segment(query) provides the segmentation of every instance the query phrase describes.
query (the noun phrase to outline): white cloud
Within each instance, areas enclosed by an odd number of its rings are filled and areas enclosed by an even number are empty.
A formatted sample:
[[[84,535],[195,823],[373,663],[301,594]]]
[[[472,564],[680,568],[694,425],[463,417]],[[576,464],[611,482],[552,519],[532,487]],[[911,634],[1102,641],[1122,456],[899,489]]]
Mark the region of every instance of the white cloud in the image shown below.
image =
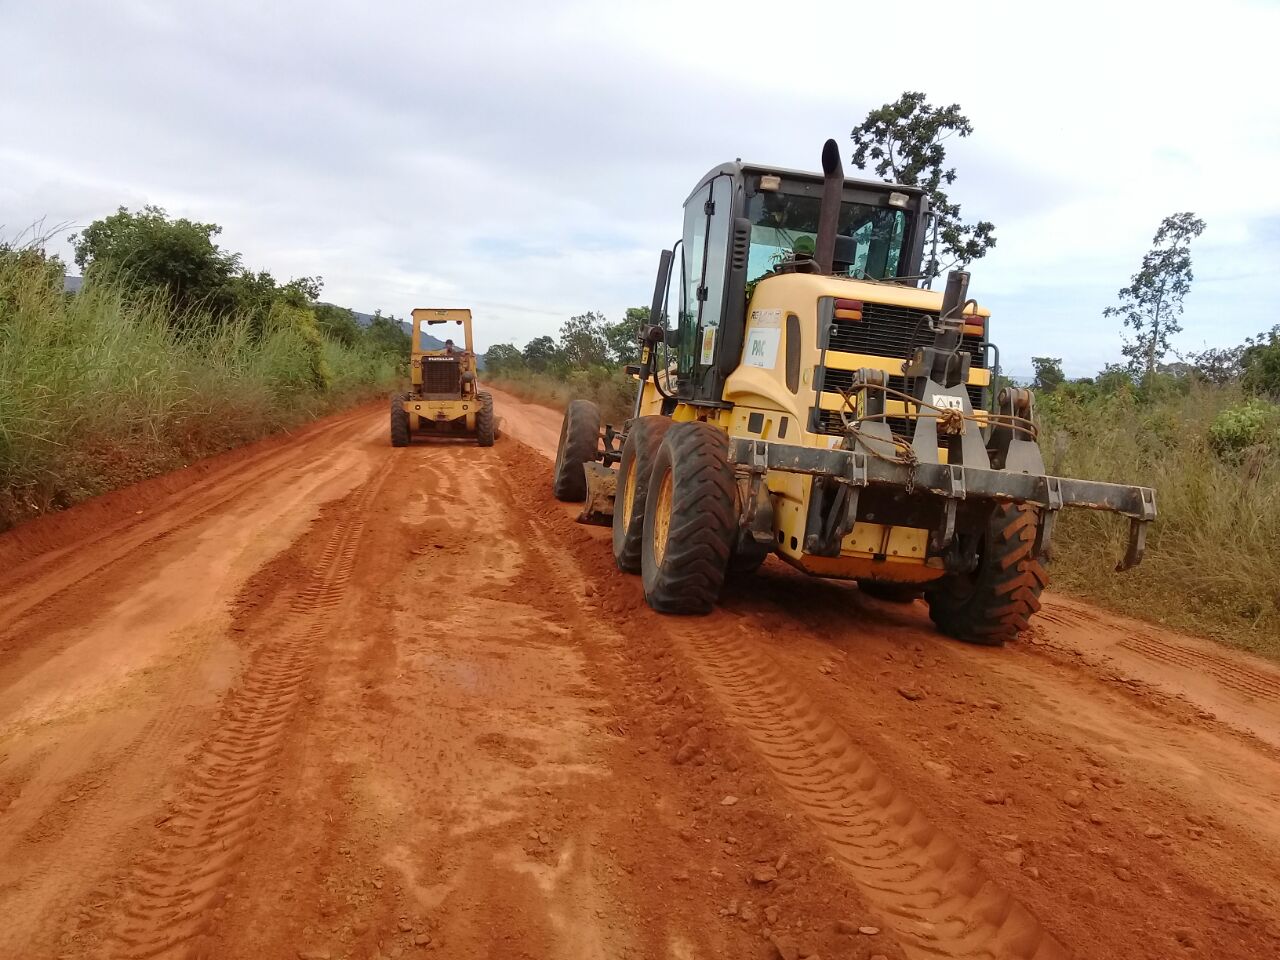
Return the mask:
[[[1280,9],[1260,3],[913,4],[908,8],[849,2],[807,4],[653,2],[642,5],[489,3],[99,3],[80,1],[9,8],[0,45],[10,79],[0,110],[0,223],[11,233],[33,220],[88,222],[123,204],[157,203],[178,214],[221,223],[225,244],[280,276],[321,273],[331,300],[405,315],[414,305],[475,305],[481,342],[536,337],[573,312],[599,308],[614,316],[648,298],[658,249],[676,236],[682,200],[704,170],[733,156],[811,168],[825,137],[843,138],[867,110],[909,89],[924,89],[935,102],[959,102],[977,127],[973,137],[951,144],[965,214],[997,222],[998,247],[973,267],[975,293],[991,306],[1008,369],[1027,370],[1031,354],[1061,355],[1072,372],[1087,373],[1118,355],[1118,331],[1099,314],[1136,268],[1162,216],[1194,209],[1210,226],[1195,248],[1198,282],[1187,302],[1185,346],[1233,342],[1268,325],[1269,282],[1280,247],[1280,185],[1270,175],[1280,160],[1280,88],[1271,75]]]

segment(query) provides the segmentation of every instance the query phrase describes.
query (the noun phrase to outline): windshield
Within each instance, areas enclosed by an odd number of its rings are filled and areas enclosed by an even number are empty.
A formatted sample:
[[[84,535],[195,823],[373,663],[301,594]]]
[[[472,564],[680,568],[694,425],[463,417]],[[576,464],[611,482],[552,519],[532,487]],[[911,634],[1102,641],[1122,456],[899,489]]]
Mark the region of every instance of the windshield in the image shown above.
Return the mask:
[[[752,224],[747,281],[756,280],[792,256],[811,257],[814,253],[821,200],[814,196],[793,196],[778,192],[759,192],[748,199],[747,214]],[[887,279],[898,275],[909,214],[904,210],[850,202],[841,204],[833,269],[833,273],[859,278]]]

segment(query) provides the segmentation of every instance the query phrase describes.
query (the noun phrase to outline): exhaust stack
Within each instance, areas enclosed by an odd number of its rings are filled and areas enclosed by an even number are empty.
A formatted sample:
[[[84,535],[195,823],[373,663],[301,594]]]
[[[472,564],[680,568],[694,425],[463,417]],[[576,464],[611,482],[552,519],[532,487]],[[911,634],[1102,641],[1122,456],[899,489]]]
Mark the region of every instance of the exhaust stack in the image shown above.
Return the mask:
[[[844,178],[839,146],[834,139],[827,139],[822,151],[822,161],[824,177],[814,259],[820,271],[826,275],[833,271],[834,255]]]

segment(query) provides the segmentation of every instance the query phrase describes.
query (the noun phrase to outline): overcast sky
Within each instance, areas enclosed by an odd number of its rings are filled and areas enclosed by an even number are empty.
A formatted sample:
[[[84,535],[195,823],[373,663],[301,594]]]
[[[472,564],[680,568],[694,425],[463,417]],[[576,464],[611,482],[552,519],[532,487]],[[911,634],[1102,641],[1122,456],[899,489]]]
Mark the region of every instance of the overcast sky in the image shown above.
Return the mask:
[[[327,300],[371,313],[376,307],[403,316],[414,306],[472,306],[481,345],[553,333],[567,316],[593,308],[613,317],[649,299],[658,251],[677,236],[684,197],[707,168],[735,157],[815,170],[824,138],[835,137],[851,156],[850,130],[872,108],[916,88],[936,103],[960,103],[976,133],[949,146],[964,215],[995,222],[999,246],[974,266],[971,292],[992,309],[1006,369],[1025,373],[1032,355],[1060,356],[1074,376],[1119,359],[1120,333],[1101,313],[1139,264],[1163,215],[1191,209],[1209,224],[1193,248],[1196,281],[1187,303],[1180,348],[1233,344],[1276,323],[1280,248],[1280,96],[1275,45],[1280,35],[1280,5],[1268,2],[885,3],[497,2],[155,0],[0,0],[0,58],[6,74],[0,105],[0,228],[9,240],[34,221],[83,225],[124,205],[160,204],[169,213],[222,224],[224,245],[279,277],[321,274]]]

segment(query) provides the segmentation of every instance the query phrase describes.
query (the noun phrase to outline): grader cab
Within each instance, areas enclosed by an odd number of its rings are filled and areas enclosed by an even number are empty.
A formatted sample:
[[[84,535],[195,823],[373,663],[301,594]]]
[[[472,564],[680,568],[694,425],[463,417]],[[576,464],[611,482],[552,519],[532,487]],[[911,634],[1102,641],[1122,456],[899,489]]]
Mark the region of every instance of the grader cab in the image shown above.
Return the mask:
[[[492,446],[496,437],[492,395],[480,390],[472,333],[471,313],[468,309],[417,308],[412,311],[411,392],[395,394],[391,397],[390,433],[392,446],[407,446],[415,435],[472,435],[480,446]]]
[[[1047,476],[1037,441],[1032,394],[1012,386],[994,389],[999,354],[990,335],[990,312],[968,296],[969,273],[951,272],[942,293],[919,286],[929,214],[928,200],[919,188],[844,178],[837,143],[826,142],[822,175],[732,162],[709,171],[685,203],[683,238],[661,258],[651,309],[652,325],[639,332],[642,350],[634,415],[620,429],[604,428],[594,404],[575,400],[566,411],[552,485],[560,500],[588,500],[587,517],[611,514],[614,560],[623,571],[641,573],[647,602],[661,612],[695,614],[710,611],[727,576],[756,569],[770,553],[810,575],[855,580],[866,593],[891,601],[924,598],[938,628],[965,641],[998,646],[1026,627],[1048,578],[1042,560],[1060,509],[1074,507],[1119,513],[1131,520],[1128,548],[1116,569],[1127,569],[1141,560],[1146,526],[1155,516],[1155,492],[1149,488]]]

